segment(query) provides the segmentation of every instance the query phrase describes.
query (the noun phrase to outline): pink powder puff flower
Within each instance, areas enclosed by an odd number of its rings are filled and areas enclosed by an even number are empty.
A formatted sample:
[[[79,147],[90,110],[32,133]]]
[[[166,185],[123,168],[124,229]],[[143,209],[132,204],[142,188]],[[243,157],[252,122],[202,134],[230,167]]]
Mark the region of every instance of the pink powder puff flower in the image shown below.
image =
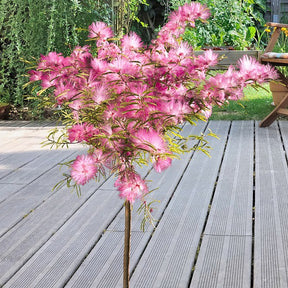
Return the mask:
[[[204,5],[201,4],[197,2],[198,3],[187,3],[182,6],[179,7],[178,12],[187,22],[192,22],[199,18],[205,20],[209,18],[211,14],[210,13],[209,9]]]
[[[163,138],[159,135],[159,133],[152,129],[146,130],[148,129],[141,129],[136,132],[135,132],[133,141],[136,146],[140,149],[142,149],[150,152],[156,154],[161,153],[165,153],[167,150],[167,145]]]
[[[170,70],[169,77],[167,74],[167,79],[169,79],[169,81],[176,79],[183,78],[187,73],[187,67],[180,65],[176,65],[173,64],[169,65]]]
[[[183,23],[184,21],[185,23],[185,19],[181,13],[181,9],[180,11],[178,7],[178,10],[174,11],[171,13],[170,13],[168,21],[164,26],[167,30],[172,32],[174,35],[173,31],[174,33],[176,30],[177,29],[184,26]]]
[[[96,176],[97,171],[97,167],[94,160],[93,156],[89,155],[78,155],[75,160],[71,166],[71,176],[74,181],[79,185],[83,185]]]
[[[218,62],[218,55],[211,50],[208,50],[204,52],[203,55],[200,55],[195,62],[201,67],[202,66],[208,66],[206,67],[215,66]]]
[[[128,35],[123,36],[122,40],[121,38],[121,43],[123,51],[139,50],[143,45],[140,37],[134,32],[130,32],[130,34]]]
[[[157,43],[167,46],[167,45],[173,47],[178,44],[177,40],[174,38],[177,38],[185,32],[185,28],[179,24],[177,26],[177,22],[176,20],[174,21],[170,21],[164,25],[158,34]],[[155,41],[151,43],[156,43]]]
[[[103,22],[94,22],[87,28],[89,29],[89,33],[88,37],[91,38],[95,38],[99,41],[103,41],[113,37],[113,32],[111,28],[107,26],[107,24]]]
[[[113,154],[116,150],[116,148],[120,147],[122,144],[119,138],[118,140],[113,130],[109,124],[105,124],[107,125],[103,125],[100,129],[99,127],[99,135],[101,135],[103,137],[99,140],[103,148],[104,147],[105,147],[104,150],[109,150],[113,151]],[[115,147],[114,145],[115,143]]]
[[[90,65],[91,65],[93,69],[92,71],[96,74],[94,74],[95,76],[93,77],[95,77],[104,73],[108,71],[107,70],[108,66],[106,61],[96,58],[95,58],[91,60]]]
[[[238,100],[244,97],[243,88],[236,88],[232,90],[231,88],[231,95],[227,97],[227,99],[232,100]]]
[[[240,78],[245,81],[250,80],[257,80],[258,83],[262,83],[267,79],[277,79],[278,77],[277,71],[267,65],[261,65],[255,58],[249,57],[245,55],[238,61],[239,73]]]
[[[180,7],[169,15],[169,21],[161,29],[158,34],[158,41],[163,44],[169,44],[173,47],[176,43],[175,36],[177,38],[184,33],[185,29],[185,23],[189,23],[190,26],[194,27],[196,19],[200,18],[204,20],[210,17],[210,13],[206,6],[199,3],[187,3]],[[173,35],[175,37],[170,37]]]
[[[152,159],[154,169],[159,173],[171,165],[174,151],[165,134],[171,126],[178,125],[188,117],[203,114],[208,118],[215,103],[220,105],[229,99],[240,98],[243,89],[247,84],[255,82],[261,83],[270,78],[276,79],[276,71],[246,57],[239,61],[239,71],[231,67],[225,73],[211,77],[207,72],[209,68],[217,63],[217,56],[211,51],[206,51],[202,56],[196,57],[193,53],[193,48],[182,42],[181,35],[188,25],[194,27],[196,18],[207,19],[210,15],[207,7],[194,2],[181,7],[170,15],[167,24],[159,31],[158,38],[152,41],[149,47],[144,47],[139,37],[134,32],[123,37],[120,45],[112,42],[113,32],[105,23],[97,22],[89,25],[89,38],[95,38],[97,51],[93,57],[88,46],[76,47],[68,58],[54,52],[42,57],[38,67],[29,73],[31,81],[41,81],[42,88],[54,87],[54,100],[59,104],[66,104],[65,114],[68,109],[75,119],[67,118],[67,137],[70,143],[81,142],[89,148],[89,154],[78,156],[71,166],[71,176],[77,184],[83,185],[98,175],[103,175],[108,170],[119,175],[115,183],[121,197],[133,202],[148,192],[147,184],[135,171],[135,164]]]
[[[113,162],[112,158],[113,158],[111,154],[105,154],[102,149],[98,148],[100,149],[94,149],[92,155],[96,164],[98,168],[98,173],[99,171],[102,175],[106,175],[105,167],[109,169],[112,169],[113,167]]]
[[[68,134],[68,138],[71,144],[72,143],[75,141],[78,142],[86,141],[88,142],[92,138],[99,133],[99,130],[95,128],[92,124],[83,123],[80,124],[76,124],[67,130]]]
[[[63,82],[54,82],[55,84],[55,88],[54,93],[57,103],[60,105],[72,99],[79,93],[78,91],[74,89],[74,87],[69,84],[63,84]]]
[[[182,42],[181,44],[174,48],[176,56],[180,58],[180,59],[186,57],[190,57],[192,52],[192,47],[186,42]]]
[[[147,84],[143,83],[139,82],[141,81],[134,82],[130,81],[132,82],[127,83],[128,89],[132,96],[129,97],[128,102],[132,101],[133,103],[133,99],[141,99],[146,98],[144,97],[148,95],[152,96],[150,91],[151,89]],[[144,106],[143,108],[145,108]]]
[[[29,71],[28,72],[29,76],[30,74],[29,80],[34,82],[35,81],[43,80],[42,79],[42,72],[37,70],[31,70]]]
[[[46,55],[48,56],[41,55],[41,59],[38,66],[38,69],[45,69],[58,67],[62,67],[70,63],[65,63],[68,61],[65,61],[65,57],[63,57],[61,53],[51,52],[50,52]]]
[[[140,66],[135,63],[134,63],[123,57],[119,57],[112,61],[109,66],[110,70],[116,73],[122,74],[122,78],[124,76],[128,77],[130,76],[137,77],[139,74]]]
[[[212,106],[211,105],[207,105],[206,109],[202,110],[202,112],[203,116],[207,119],[209,119],[210,115],[211,117],[212,111]]]
[[[84,140],[85,136],[85,126],[82,124],[76,124],[71,127],[71,128],[67,130],[68,134],[68,138],[71,144],[72,143],[75,141],[78,142],[82,142]]]
[[[108,106],[107,104],[105,111],[103,113],[103,117],[106,121],[110,119],[114,121],[116,119],[120,117],[121,117],[121,113],[120,113],[118,108],[117,105],[113,104],[109,104]]]
[[[258,75],[258,69],[263,70],[264,66],[263,69],[260,65],[258,68],[258,62],[256,62],[256,59],[251,58],[245,55],[245,56],[241,58],[238,62],[239,70],[239,75],[245,80],[254,79],[256,72]]]
[[[44,74],[45,73],[41,74],[41,87],[44,89],[49,88],[54,86],[56,82],[55,77],[51,77],[51,74],[46,73]]]
[[[168,31],[172,31],[173,35],[178,36],[179,36],[178,31],[171,29],[173,26],[180,27],[184,27],[187,22],[190,26],[194,27],[195,25],[195,20],[200,18],[204,20],[209,18],[210,17],[210,13],[206,6],[199,3],[187,3],[182,6],[179,7],[177,11],[172,12],[169,16],[169,20],[167,24]]]
[[[89,142],[94,140],[93,138],[97,135],[99,134],[99,129],[96,128],[91,124],[84,123],[84,128],[85,126],[84,130],[85,134],[84,132],[84,141]]]
[[[255,64],[258,68],[258,63],[260,63],[256,61],[256,59],[249,57],[246,55],[244,55],[238,62],[239,69],[244,71],[255,70]]]
[[[102,102],[108,99],[109,98],[109,94],[107,92],[107,87],[103,84],[99,83],[95,83],[97,84],[92,88],[93,96],[92,94],[92,99],[98,106]]]
[[[79,111],[80,111],[82,107],[83,109],[83,105],[82,101],[77,99],[78,100],[75,100],[70,103],[69,102],[69,107],[72,111],[73,117],[75,120],[79,120]]]
[[[98,59],[104,60],[102,59],[104,59],[109,61],[118,57],[121,53],[121,51],[119,47],[114,43],[111,43],[105,42],[99,46],[98,55]]]
[[[161,157],[157,157],[159,158],[154,162],[153,167],[158,173],[160,173],[170,167],[172,163],[172,159],[169,157],[164,157],[166,158]]]
[[[120,193],[119,194],[120,198],[123,198],[129,201],[130,203],[134,203],[134,201],[138,198],[140,198],[149,192],[148,188],[144,180],[137,174],[133,172],[125,172],[126,175],[121,177],[121,176],[116,180],[114,185]]]
[[[106,160],[105,153],[104,155],[103,150],[99,149],[94,149],[93,154],[94,160],[95,162],[100,164],[104,164]]]
[[[185,114],[191,113],[191,109],[187,101],[179,101],[172,99],[166,103],[165,102],[163,103],[162,104],[160,111],[163,111],[165,114],[173,116],[177,119],[173,120],[176,121],[175,124],[179,121],[181,122],[182,121]]]
[[[92,57],[89,46],[86,45],[82,47],[78,46],[75,47],[71,55],[71,61],[73,62],[77,61],[79,66],[80,63],[80,66],[87,66],[89,62]]]
[[[222,74],[218,74],[215,76],[210,78],[207,82],[208,85],[204,88],[212,87],[212,89],[219,89],[226,90],[232,87],[234,87],[238,85],[237,81],[237,77],[235,77],[234,70],[234,68],[233,67],[229,67],[229,68],[226,72]]]

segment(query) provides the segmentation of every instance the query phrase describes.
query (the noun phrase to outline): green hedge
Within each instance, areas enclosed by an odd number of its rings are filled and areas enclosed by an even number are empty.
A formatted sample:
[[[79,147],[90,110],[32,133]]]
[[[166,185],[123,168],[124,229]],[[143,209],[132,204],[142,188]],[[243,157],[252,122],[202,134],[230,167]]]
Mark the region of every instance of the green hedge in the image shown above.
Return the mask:
[[[266,8],[266,0],[196,0],[201,3],[207,5],[211,12],[211,16],[206,23],[197,22],[197,30],[193,29],[187,29],[184,38],[196,49],[200,49],[206,46],[207,47],[232,46],[237,49],[241,50],[249,48],[253,48],[253,46],[257,40],[257,33],[258,29],[262,30],[265,23],[264,16]],[[187,0],[170,0],[173,9],[177,8],[178,6],[191,1]]]
[[[21,106],[28,104],[23,95],[28,92],[23,90],[23,84],[27,82],[26,74],[27,66],[22,59],[30,61],[32,58],[38,59],[40,54],[46,54],[50,51],[55,51],[63,53],[65,55],[69,53],[71,48],[77,45],[85,45],[87,37],[87,28],[93,21],[100,20],[110,23],[111,8],[105,1],[85,0],[1,0],[0,5],[0,102],[8,102],[12,104]]]

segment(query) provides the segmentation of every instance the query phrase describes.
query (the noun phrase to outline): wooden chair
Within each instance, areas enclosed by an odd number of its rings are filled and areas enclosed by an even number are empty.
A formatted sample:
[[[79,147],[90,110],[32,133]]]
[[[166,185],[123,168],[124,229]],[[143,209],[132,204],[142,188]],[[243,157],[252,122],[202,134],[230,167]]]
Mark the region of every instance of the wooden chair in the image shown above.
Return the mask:
[[[281,56],[285,55],[286,53],[271,53],[282,31],[280,30],[283,28],[288,28],[288,24],[274,23],[270,22],[266,25],[274,29],[271,38],[264,52],[259,59],[262,64],[269,64],[277,69],[280,76],[280,80],[288,89],[288,78],[279,71],[276,66],[288,66],[288,58],[282,58]],[[266,127],[272,124],[276,120],[279,115],[284,115],[288,116],[288,92],[283,98],[281,102],[275,107],[273,111],[260,122],[259,127]],[[288,46],[287,48],[287,52],[288,54]]]

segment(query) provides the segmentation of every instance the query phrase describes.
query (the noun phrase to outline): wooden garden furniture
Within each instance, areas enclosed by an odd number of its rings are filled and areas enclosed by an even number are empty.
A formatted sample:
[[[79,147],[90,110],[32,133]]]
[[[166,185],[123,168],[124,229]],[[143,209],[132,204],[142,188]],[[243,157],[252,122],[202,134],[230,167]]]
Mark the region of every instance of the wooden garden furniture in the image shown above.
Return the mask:
[[[270,22],[266,25],[274,29],[271,37],[269,42],[264,52],[260,57],[260,62],[263,64],[269,64],[277,69],[280,76],[280,81],[288,88],[288,78],[279,71],[276,66],[288,66],[288,46],[287,49],[287,53],[276,53],[272,52],[275,45],[282,31],[281,29],[284,28],[288,29],[288,24],[274,23]],[[276,120],[278,116],[283,115],[288,116],[288,94],[287,92],[280,102],[274,109],[271,113],[262,120],[259,125],[261,127],[266,127],[272,124]]]

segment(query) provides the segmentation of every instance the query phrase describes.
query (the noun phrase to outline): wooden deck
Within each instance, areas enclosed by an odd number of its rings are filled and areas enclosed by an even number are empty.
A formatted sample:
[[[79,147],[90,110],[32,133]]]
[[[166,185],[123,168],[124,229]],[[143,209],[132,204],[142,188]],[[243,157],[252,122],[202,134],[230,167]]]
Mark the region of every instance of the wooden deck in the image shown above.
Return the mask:
[[[162,201],[155,206],[154,217],[158,219],[156,230],[149,226],[144,233],[139,229],[142,216],[138,216],[135,207],[133,213],[131,260],[131,288],[171,287],[208,288],[216,287],[237,288],[288,288],[288,173],[287,164],[288,142],[288,121],[275,122],[269,128],[258,128],[258,124],[252,121],[218,122],[213,121],[184,129],[185,133],[198,134],[211,128],[221,139],[211,138],[209,144],[213,147],[210,158],[199,152],[188,154],[161,175],[151,171],[147,178],[152,180],[151,188],[159,187],[151,197]],[[124,224],[123,202],[119,199],[111,178],[102,183],[92,183],[85,187],[80,198],[66,188],[52,193],[51,188],[61,178],[62,172],[56,164],[74,158],[80,148],[59,150],[39,147],[50,129],[48,123],[10,122],[0,122],[0,287],[30,288],[34,287],[105,288],[122,287],[122,263]],[[150,172],[148,168],[140,173]]]

